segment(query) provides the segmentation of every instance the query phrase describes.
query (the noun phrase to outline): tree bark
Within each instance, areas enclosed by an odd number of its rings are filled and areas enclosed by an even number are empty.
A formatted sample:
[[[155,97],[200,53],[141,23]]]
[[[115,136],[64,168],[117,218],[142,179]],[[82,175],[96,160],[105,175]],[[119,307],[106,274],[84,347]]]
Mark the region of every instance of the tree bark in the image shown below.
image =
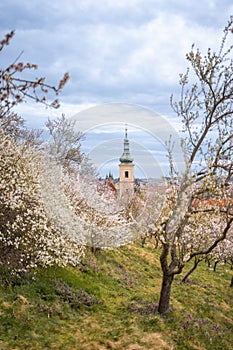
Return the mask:
[[[158,312],[163,315],[171,312],[170,305],[170,298],[172,283],[174,278],[174,274],[169,274],[163,273],[163,277],[162,286],[160,294],[159,304],[158,308]]]

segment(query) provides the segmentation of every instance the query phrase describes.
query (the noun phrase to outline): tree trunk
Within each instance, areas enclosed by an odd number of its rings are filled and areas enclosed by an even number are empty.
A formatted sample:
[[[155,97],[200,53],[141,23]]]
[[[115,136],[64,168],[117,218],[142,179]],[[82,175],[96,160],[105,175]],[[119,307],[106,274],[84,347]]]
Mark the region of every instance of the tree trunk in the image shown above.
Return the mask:
[[[216,272],[216,268],[217,268],[218,261],[215,261],[214,266],[213,270],[214,268],[214,272]]]
[[[170,305],[170,298],[172,283],[174,278],[174,274],[169,274],[163,273],[163,277],[162,286],[160,294],[159,306],[158,307],[158,312],[163,315],[171,312]]]
[[[183,278],[181,282],[184,283],[186,283],[188,278],[193,272],[197,267],[200,261],[201,260],[195,259],[193,267],[189,270]]]

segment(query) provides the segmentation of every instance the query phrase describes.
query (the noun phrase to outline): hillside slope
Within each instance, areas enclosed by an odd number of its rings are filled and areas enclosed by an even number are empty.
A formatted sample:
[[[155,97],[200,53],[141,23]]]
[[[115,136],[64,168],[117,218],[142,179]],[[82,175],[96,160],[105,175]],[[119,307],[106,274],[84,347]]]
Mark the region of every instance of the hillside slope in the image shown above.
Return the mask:
[[[220,266],[215,273],[205,265],[200,266],[186,285],[181,285],[179,275],[175,281],[172,292],[172,301],[173,313],[163,317],[159,316],[156,311],[160,288],[161,276],[159,265],[158,252],[149,247],[143,249],[137,244],[110,251],[101,251],[94,254],[88,252],[82,266],[76,269],[51,268],[43,271],[39,271],[33,280],[27,280],[24,284],[0,288],[0,350],[43,349],[69,350],[78,349],[97,350],[114,349],[118,350],[163,349],[199,349],[223,350],[232,349],[233,339],[233,303],[232,290],[229,286],[232,272],[225,266]]]

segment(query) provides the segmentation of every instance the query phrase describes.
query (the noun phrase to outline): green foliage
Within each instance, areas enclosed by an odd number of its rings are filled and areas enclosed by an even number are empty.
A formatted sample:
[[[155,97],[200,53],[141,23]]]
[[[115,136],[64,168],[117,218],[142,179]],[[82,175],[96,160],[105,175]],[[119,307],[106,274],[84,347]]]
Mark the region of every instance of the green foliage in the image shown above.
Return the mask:
[[[216,274],[203,263],[193,274],[191,280],[185,284],[180,284],[182,276],[174,281],[173,293],[171,302],[173,313],[162,317],[157,313],[157,303],[159,295],[161,272],[159,266],[158,253],[148,246],[143,249],[137,244],[112,251],[100,251],[95,254],[87,253],[85,259],[78,269],[55,267],[40,270],[36,276],[20,285],[0,287],[0,350],[13,349],[100,349],[139,349],[230,349],[233,341],[233,308],[232,291],[230,287],[231,272],[227,270],[227,266],[219,266]]]

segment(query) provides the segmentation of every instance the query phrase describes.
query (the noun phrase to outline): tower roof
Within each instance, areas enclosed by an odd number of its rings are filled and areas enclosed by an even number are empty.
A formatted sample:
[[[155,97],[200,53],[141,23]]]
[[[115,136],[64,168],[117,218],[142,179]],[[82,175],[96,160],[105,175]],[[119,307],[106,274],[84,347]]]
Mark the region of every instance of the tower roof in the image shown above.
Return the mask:
[[[119,160],[120,160],[121,165],[122,164],[129,164],[133,162],[133,158],[131,157],[129,149],[129,142],[127,134],[127,127],[125,127],[125,131],[124,146],[124,150],[122,155]]]

